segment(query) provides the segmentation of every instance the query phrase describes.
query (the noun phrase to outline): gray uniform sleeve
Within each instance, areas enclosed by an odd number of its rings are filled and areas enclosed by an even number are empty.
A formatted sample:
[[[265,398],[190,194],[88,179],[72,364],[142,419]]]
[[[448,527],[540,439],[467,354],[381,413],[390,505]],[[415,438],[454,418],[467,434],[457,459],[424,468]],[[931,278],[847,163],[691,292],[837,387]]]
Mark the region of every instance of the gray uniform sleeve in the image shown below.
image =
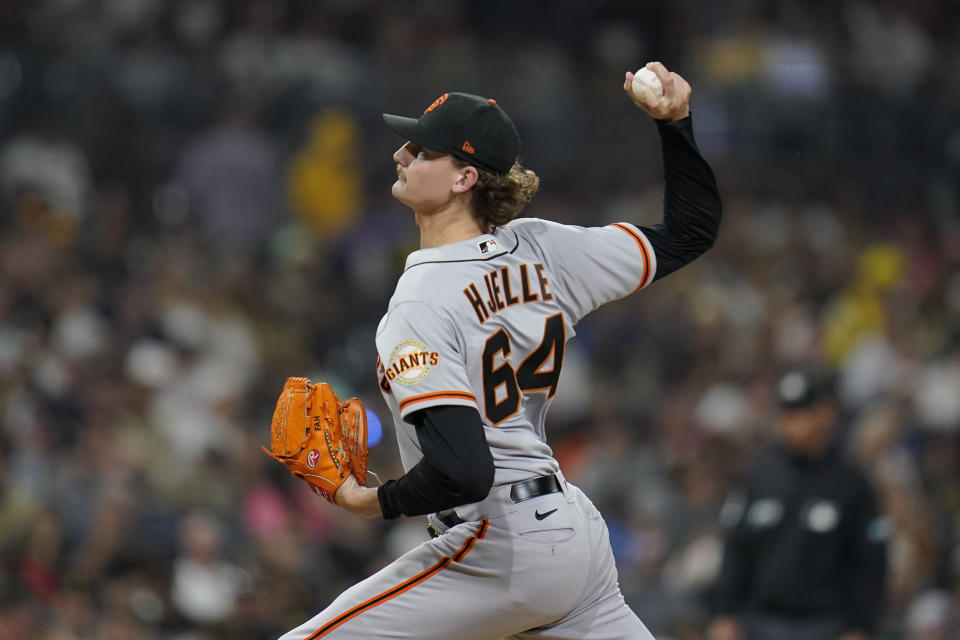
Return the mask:
[[[412,412],[434,406],[455,405],[477,408],[476,398],[470,386],[460,343],[451,322],[445,316],[427,304],[415,301],[401,302],[390,312],[375,340],[389,389],[397,402],[401,416],[405,418]]]
[[[623,297],[647,285],[654,280],[657,264],[654,252],[648,238],[634,225],[620,222],[601,227],[584,227],[537,219],[521,225],[524,235],[533,243],[539,245],[548,262],[546,267],[553,277],[553,288],[572,314],[574,323],[603,304]]]

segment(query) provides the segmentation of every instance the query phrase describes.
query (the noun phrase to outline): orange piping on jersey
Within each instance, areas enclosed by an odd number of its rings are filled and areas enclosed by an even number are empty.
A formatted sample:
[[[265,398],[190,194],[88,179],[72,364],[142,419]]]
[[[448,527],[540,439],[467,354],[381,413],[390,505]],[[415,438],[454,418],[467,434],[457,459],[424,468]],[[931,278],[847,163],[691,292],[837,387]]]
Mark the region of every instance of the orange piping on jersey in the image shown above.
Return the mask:
[[[401,411],[411,404],[426,401],[443,398],[449,398],[467,400],[476,402],[475,396],[471,393],[460,391],[439,391],[410,397],[405,399],[400,402],[398,407]]]
[[[645,243],[642,238],[631,229],[622,223],[615,223],[607,226],[622,230],[633,238],[636,242],[642,253],[644,265],[643,275],[637,289],[641,288],[647,284],[647,280],[650,274],[650,260],[648,250]]]
[[[336,628],[355,617],[367,611],[396,597],[418,585],[448,566],[452,562],[460,562],[474,546],[477,541],[484,538],[489,525],[489,519],[484,519],[475,533],[469,537],[452,557],[446,556],[430,567],[417,575],[349,610],[325,625],[306,638],[306,640],[317,640],[325,636]]]

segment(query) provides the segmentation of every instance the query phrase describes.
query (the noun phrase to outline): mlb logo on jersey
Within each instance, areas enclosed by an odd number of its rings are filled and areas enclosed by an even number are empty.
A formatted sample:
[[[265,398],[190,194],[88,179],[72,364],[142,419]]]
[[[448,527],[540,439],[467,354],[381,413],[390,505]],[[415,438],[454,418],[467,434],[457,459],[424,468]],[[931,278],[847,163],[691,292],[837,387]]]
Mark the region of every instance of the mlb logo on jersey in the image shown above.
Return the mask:
[[[482,255],[498,250],[499,246],[496,240],[491,238],[480,241],[478,244],[478,247]]]

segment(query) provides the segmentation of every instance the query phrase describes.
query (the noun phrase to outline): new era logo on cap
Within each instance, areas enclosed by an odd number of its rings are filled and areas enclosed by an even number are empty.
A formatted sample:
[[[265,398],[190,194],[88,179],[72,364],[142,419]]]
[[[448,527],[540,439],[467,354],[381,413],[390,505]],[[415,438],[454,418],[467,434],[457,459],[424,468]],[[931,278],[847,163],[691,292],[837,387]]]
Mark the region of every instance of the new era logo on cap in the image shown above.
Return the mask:
[[[481,169],[500,175],[508,173],[517,159],[521,145],[519,135],[512,121],[495,100],[461,92],[450,92],[444,94],[431,103],[418,119],[388,114],[383,114],[384,120],[389,127],[405,138],[421,146],[447,153]]]

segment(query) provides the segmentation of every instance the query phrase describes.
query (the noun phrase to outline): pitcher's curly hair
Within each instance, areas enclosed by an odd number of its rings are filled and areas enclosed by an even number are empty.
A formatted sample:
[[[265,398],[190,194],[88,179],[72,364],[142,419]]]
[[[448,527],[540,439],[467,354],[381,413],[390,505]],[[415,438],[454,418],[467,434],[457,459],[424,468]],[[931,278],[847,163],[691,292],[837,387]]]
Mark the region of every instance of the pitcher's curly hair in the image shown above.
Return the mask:
[[[499,175],[477,168],[479,176],[477,182],[471,190],[472,213],[486,232],[491,232],[497,227],[504,225],[517,217],[538,190],[540,182],[536,174],[532,170],[524,169],[519,163],[515,163],[507,174]],[[468,162],[452,157],[454,164],[459,167],[470,166]]]

